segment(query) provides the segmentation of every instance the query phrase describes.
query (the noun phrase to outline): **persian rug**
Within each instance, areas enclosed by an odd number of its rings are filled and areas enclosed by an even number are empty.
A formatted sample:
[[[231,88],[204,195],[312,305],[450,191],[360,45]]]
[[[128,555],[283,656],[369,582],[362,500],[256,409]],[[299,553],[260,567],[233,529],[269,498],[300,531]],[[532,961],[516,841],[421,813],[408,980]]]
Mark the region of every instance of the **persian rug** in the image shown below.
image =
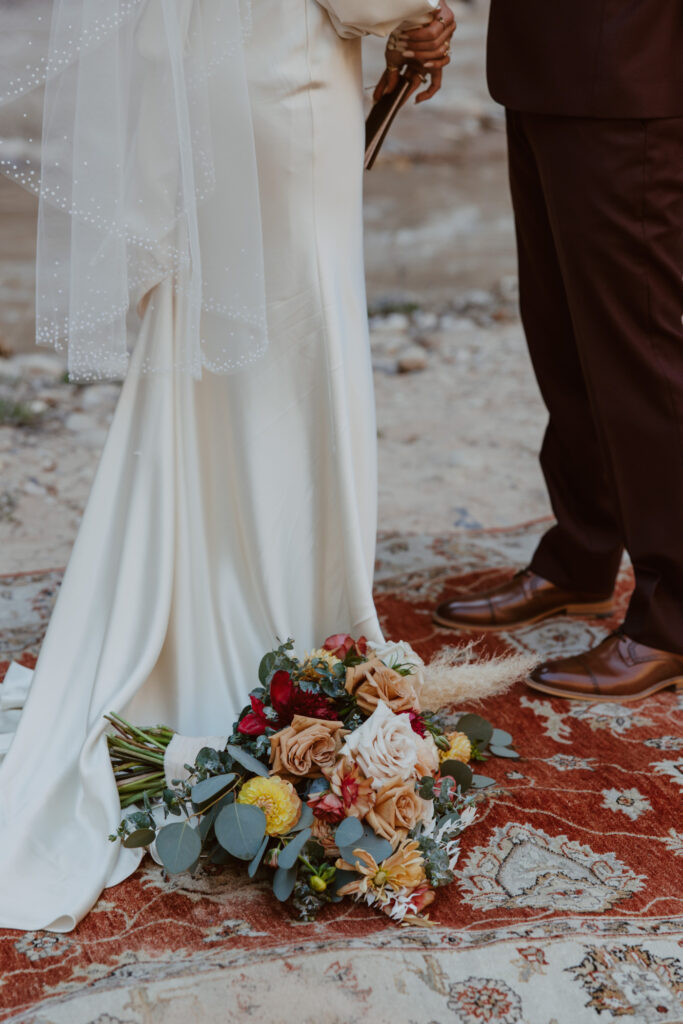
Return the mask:
[[[71,934],[0,932],[0,1021],[30,1024],[178,1024],[207,1019],[335,1024],[366,1019],[376,1024],[638,1024],[683,1022],[683,699],[668,691],[632,704],[575,703],[540,698],[521,685],[477,709],[513,735],[520,760],[491,759],[482,770],[497,781],[483,798],[475,824],[464,833],[455,885],[439,892],[431,911],[433,928],[397,927],[372,910],[349,903],[325,910],[314,924],[301,923],[273,899],[269,889],[227,869],[162,880],[159,868],[148,860],[134,876],[104,894],[91,914]],[[426,659],[444,646],[473,639],[436,628],[429,617],[433,606],[452,591],[475,591],[525,564],[544,524],[531,524],[514,530],[467,532],[441,537],[386,535],[379,539],[376,598],[387,637],[408,639]],[[0,678],[12,658],[33,665],[62,575],[56,570],[0,578]],[[544,659],[594,645],[619,621],[632,584],[627,565],[619,578],[615,621],[553,620],[510,633],[488,634],[481,643],[481,653],[523,650]]]

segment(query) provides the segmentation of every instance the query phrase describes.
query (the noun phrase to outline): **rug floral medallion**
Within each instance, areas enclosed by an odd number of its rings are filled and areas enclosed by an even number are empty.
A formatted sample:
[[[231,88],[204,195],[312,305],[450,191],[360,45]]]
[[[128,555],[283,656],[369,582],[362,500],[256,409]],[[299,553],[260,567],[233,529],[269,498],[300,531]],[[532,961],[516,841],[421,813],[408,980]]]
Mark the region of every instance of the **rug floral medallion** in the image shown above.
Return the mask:
[[[441,892],[431,910],[432,928],[398,927],[353,902],[326,909],[315,923],[301,923],[272,899],[269,889],[225,868],[165,880],[150,859],[123,884],[106,891],[90,915],[70,934],[0,931],[0,1021],[30,1024],[177,1024],[208,1019],[328,1024],[365,1020],[378,1024],[638,1024],[683,1022],[683,700],[670,691],[630,704],[568,702],[537,697],[522,685],[487,703],[484,714],[513,735],[520,760],[490,759],[484,770],[497,781],[479,806],[477,820],[463,836],[456,884]],[[446,645],[474,639],[443,631],[431,623],[431,608],[448,594],[496,583],[528,560],[543,524],[506,531],[465,532],[439,538],[390,534],[379,539],[376,600],[387,636],[408,639],[426,659]],[[55,570],[0,578],[0,678],[11,658],[33,665],[62,576]],[[548,658],[597,643],[618,622],[631,590],[630,572],[625,566],[618,583],[618,614],[608,622],[557,619],[515,632],[485,636],[481,653],[522,650]]]

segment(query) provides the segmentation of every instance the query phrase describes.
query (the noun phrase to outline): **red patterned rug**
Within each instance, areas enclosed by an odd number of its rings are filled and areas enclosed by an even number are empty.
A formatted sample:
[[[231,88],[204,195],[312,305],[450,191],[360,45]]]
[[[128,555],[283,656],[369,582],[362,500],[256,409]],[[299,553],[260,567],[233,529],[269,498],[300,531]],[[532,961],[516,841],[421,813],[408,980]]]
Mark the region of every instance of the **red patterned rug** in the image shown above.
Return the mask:
[[[0,932],[0,1020],[39,1024],[149,1024],[221,1019],[329,1024],[366,1019],[376,1024],[565,1024],[683,1022],[683,699],[667,691],[638,704],[588,704],[539,699],[522,685],[487,704],[483,713],[514,735],[521,761],[492,759],[485,768],[498,784],[487,793],[475,823],[464,835],[455,886],[440,892],[432,909],[433,929],[397,928],[372,911],[350,904],[326,910],[314,924],[299,923],[261,887],[225,870],[162,881],[159,869],[149,861],[125,883],[107,892],[80,926],[71,934]],[[387,636],[409,640],[426,658],[457,637],[432,625],[430,609],[453,589],[479,589],[526,562],[543,526],[535,524],[509,531],[468,532],[438,538],[388,535],[379,540],[376,599]],[[0,578],[0,678],[12,658],[32,666],[62,576],[58,570]],[[592,645],[617,623],[558,619],[510,634],[486,635],[481,651],[525,650],[545,658]],[[632,582],[626,567],[618,584],[618,607],[623,612]]]

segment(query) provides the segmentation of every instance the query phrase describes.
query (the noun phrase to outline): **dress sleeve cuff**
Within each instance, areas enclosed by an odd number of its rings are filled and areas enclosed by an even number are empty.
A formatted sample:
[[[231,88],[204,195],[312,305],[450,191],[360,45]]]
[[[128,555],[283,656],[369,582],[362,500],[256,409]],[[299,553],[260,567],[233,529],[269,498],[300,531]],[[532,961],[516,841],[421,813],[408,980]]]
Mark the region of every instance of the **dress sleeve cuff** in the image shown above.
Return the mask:
[[[370,3],[366,0],[317,0],[327,12],[337,33],[344,39],[366,35],[387,36],[400,26],[414,28],[429,21],[439,5],[439,0],[380,0]]]

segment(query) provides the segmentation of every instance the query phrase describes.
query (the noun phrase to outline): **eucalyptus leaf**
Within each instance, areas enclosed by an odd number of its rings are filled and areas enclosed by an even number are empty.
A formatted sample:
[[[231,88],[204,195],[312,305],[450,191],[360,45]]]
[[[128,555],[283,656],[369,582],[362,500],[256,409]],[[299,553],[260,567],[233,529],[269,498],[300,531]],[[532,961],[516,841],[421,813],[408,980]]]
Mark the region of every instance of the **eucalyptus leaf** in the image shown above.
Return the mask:
[[[122,845],[126,848],[133,849],[148,846],[154,841],[156,834],[155,830],[146,827],[137,829],[125,838]]]
[[[215,772],[220,772],[223,766],[220,759],[218,751],[210,746],[201,748],[196,757],[196,764],[199,769]],[[184,766],[192,773],[193,768],[192,764]]]
[[[265,777],[269,777],[269,769],[260,761],[242,748],[233,744],[229,744],[226,748],[231,757],[250,772],[255,775]]]
[[[288,899],[292,892],[297,878],[297,871],[296,867],[285,869],[278,867],[273,878],[273,893],[280,902],[284,902]]]
[[[310,827],[313,821],[314,816],[311,808],[307,804],[303,804],[300,818],[296,825],[290,830],[293,832],[297,832]]]
[[[221,809],[229,804],[234,802],[235,796],[234,792],[228,792],[214,804],[210,807],[206,813],[201,816],[198,826],[198,830],[202,840],[205,840],[211,827],[214,823],[217,816]]]
[[[373,830],[366,826],[364,826],[362,835],[360,839],[346,846],[340,847],[340,851],[342,858],[351,864],[356,864],[356,859],[354,855],[354,850],[361,849],[368,853],[378,864],[392,854],[393,850],[391,843],[375,834]]]
[[[509,746],[512,742],[512,735],[501,729],[494,728],[490,741],[491,745],[500,746]]]
[[[472,775],[472,787],[478,789],[487,788],[495,784],[496,780],[486,776],[477,774]]]
[[[232,803],[221,809],[214,823],[215,836],[222,847],[235,857],[244,860],[252,860],[256,855],[264,837],[266,826],[266,817],[261,809],[253,805]]]
[[[271,836],[265,835],[263,840],[255,856],[249,864],[248,869],[248,874],[250,878],[253,878],[260,864]]]
[[[466,734],[470,740],[474,740],[481,747],[485,747],[489,742],[493,733],[493,727],[489,722],[480,716],[475,714],[464,714],[458,721],[456,727],[457,730]]]
[[[157,852],[166,871],[171,874],[183,872],[190,869],[201,854],[202,842],[197,830],[187,822],[177,822],[163,827],[159,830],[156,840]]]
[[[285,869],[293,868],[296,865],[298,856],[311,835],[311,830],[307,828],[296,835],[278,854],[278,867]]]
[[[453,778],[457,783],[464,794],[472,785],[472,770],[465,764],[455,760],[449,759],[440,764],[440,772],[442,776],[447,775]]]
[[[274,652],[268,652],[261,660],[258,671],[258,677],[261,684],[265,686],[267,681],[273,670],[275,663],[276,657]]]
[[[219,795],[234,781],[236,777],[235,773],[229,773],[210,777],[194,785],[191,790],[191,800],[195,805],[200,806],[208,802]]]
[[[221,846],[217,844],[216,848],[213,850],[209,859],[212,864],[220,866],[230,863],[230,855]]]
[[[489,749],[491,753],[495,756],[506,758],[518,759],[521,756],[513,748],[505,746],[501,747],[491,745]]]
[[[335,901],[344,897],[337,897],[338,890],[345,885],[358,879],[358,874],[355,872],[337,869],[331,884],[331,888],[334,893],[336,898]]]
[[[364,835],[364,827],[357,817],[351,816],[344,819],[337,828],[334,835],[335,841],[339,848],[355,844]]]

